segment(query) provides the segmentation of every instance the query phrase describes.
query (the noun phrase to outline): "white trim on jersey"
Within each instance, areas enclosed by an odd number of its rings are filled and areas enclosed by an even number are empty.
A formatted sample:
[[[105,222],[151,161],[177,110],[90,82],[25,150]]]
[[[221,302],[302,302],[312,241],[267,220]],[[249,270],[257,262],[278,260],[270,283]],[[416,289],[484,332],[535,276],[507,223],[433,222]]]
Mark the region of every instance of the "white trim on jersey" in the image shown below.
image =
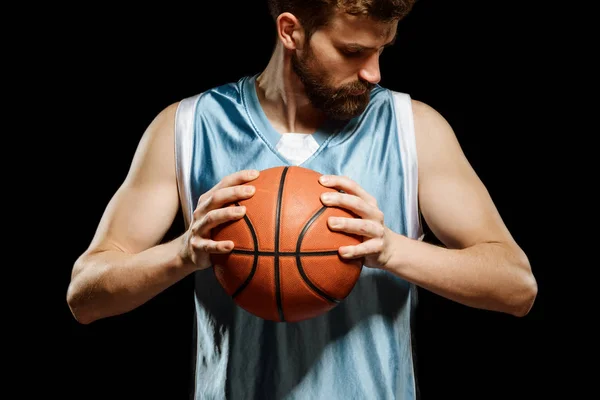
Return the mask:
[[[404,199],[406,204],[405,211],[408,237],[415,239],[422,240],[424,235],[420,218],[421,217],[418,200],[418,163],[415,134],[414,129],[414,122],[411,96],[405,93],[391,91],[396,112],[395,113],[400,146],[401,159],[404,171],[405,185]]]
[[[192,155],[193,148],[190,144],[194,142],[193,138],[196,107],[200,94],[181,100],[176,111],[175,122],[174,128],[176,174],[181,206],[186,228],[187,229],[192,220],[193,214],[195,207],[192,203],[192,197],[190,192],[190,187]]]
[[[276,150],[282,155],[291,163],[295,165],[300,165],[314,154],[319,149],[319,144],[311,134],[291,133],[287,133],[282,135],[276,146]]]

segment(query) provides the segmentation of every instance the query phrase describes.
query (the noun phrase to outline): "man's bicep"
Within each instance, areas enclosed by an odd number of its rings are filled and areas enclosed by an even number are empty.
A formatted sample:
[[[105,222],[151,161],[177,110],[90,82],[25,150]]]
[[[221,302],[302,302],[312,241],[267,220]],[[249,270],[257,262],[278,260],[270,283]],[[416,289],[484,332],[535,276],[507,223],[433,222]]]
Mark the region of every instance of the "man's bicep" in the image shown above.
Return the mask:
[[[481,242],[511,242],[512,238],[502,220],[488,191],[466,158],[449,124],[436,111],[425,105],[421,104],[415,107],[415,128],[417,132],[417,149],[419,161],[419,197],[420,211],[433,234],[445,245],[450,248],[465,248]]]
[[[468,171],[453,170],[441,172],[423,179],[420,185],[419,193],[421,212],[427,224],[435,236],[449,248],[463,248],[484,242],[501,242],[512,241],[488,192],[479,179]]]
[[[179,200],[175,169],[174,144],[174,118],[176,105],[171,105],[161,112],[150,124],[139,143],[126,178],[106,207],[91,245],[89,251],[115,249],[131,253],[139,252],[158,243],[169,229],[178,211]]]

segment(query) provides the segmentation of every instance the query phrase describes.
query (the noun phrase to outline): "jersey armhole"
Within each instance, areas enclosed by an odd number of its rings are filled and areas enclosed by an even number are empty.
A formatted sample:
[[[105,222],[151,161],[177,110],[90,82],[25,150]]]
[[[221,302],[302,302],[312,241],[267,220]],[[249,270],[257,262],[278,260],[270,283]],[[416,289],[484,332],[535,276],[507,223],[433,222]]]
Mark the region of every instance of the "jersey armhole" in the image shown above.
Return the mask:
[[[191,171],[194,136],[196,110],[200,94],[181,100],[177,108],[175,116],[175,132],[174,136],[175,144],[175,162],[177,183],[182,211],[186,230],[191,222],[194,208],[192,203],[191,188]]]
[[[392,91],[392,96],[394,104],[396,123],[400,148],[400,152],[403,170],[405,171],[405,182],[404,189],[405,211],[408,236],[413,239],[423,240],[424,236],[422,217],[419,206],[418,195],[418,162],[412,105],[412,101],[410,95],[405,93]]]

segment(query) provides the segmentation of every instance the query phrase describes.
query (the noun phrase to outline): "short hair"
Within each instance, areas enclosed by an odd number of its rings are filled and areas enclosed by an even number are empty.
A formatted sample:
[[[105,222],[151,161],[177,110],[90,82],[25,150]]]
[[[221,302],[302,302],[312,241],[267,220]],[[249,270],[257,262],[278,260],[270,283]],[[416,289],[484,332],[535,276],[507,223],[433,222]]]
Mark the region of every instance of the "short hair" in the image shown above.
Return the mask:
[[[269,12],[275,21],[283,12],[289,12],[297,17],[304,28],[308,37],[318,29],[328,24],[334,12],[338,9],[349,14],[356,15],[365,15],[383,22],[389,22],[402,19],[410,12],[414,4],[418,0],[268,0]]]

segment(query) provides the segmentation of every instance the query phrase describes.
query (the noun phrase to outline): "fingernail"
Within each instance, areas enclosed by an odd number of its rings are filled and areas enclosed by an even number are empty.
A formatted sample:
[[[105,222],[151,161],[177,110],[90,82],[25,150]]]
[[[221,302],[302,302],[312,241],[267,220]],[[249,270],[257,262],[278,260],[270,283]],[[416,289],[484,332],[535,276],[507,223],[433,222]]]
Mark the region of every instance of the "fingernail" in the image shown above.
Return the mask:
[[[331,201],[333,198],[333,197],[332,193],[323,193],[321,197],[322,201],[327,202]]]
[[[333,228],[339,228],[341,224],[340,223],[339,219],[335,217],[331,217],[329,220],[329,225]]]
[[[238,206],[237,208],[236,206],[235,213],[237,215],[241,215],[245,213],[245,206]]]
[[[329,177],[326,175],[322,175],[320,178],[320,182],[323,183],[327,183],[329,181]]]
[[[253,194],[255,190],[256,189],[252,186],[248,186],[244,188],[244,193],[247,194]]]
[[[259,173],[260,172],[256,170],[252,170],[249,172],[249,176],[250,178],[254,178],[258,177]]]

